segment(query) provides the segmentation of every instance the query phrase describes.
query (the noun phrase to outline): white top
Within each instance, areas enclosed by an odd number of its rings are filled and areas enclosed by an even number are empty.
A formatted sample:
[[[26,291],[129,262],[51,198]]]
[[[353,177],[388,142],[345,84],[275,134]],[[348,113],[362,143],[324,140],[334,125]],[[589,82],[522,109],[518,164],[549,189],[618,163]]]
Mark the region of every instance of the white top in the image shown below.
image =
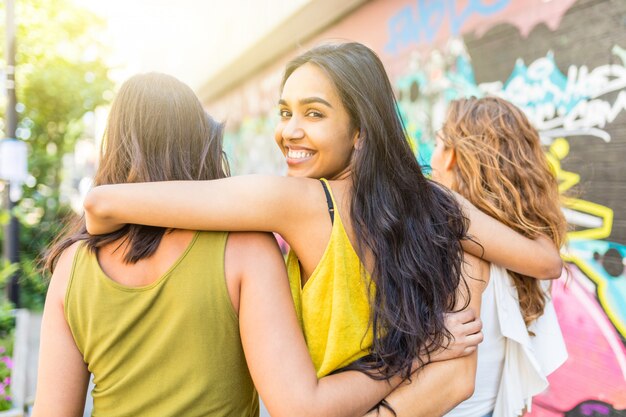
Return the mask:
[[[525,408],[530,412],[532,398],[546,389],[548,385],[547,376],[565,362],[567,355],[564,342],[551,299],[547,300],[543,315],[533,322],[527,330],[519,305],[518,293],[513,281],[504,268],[491,264],[489,282],[482,296],[481,316],[484,340],[478,348],[478,362],[475,391],[472,397],[460,404],[445,416],[452,417],[480,417],[493,410],[493,417],[519,417]],[[545,290],[548,291],[549,281],[542,281]],[[532,338],[528,333],[528,329],[534,333]]]

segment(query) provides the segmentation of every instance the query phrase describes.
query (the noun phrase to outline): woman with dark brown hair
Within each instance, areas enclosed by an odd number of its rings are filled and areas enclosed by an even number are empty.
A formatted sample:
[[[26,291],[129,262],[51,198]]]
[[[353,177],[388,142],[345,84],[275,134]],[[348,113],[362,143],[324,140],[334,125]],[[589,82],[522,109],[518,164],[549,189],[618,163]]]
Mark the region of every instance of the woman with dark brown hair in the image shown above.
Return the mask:
[[[437,141],[431,162],[434,179],[465,197],[477,208],[529,238],[547,237],[559,248],[565,241],[566,221],[561,210],[556,178],[541,147],[538,133],[521,110],[506,100],[494,97],[458,99],[451,103],[446,121],[437,136]],[[518,417],[530,403],[532,397],[547,388],[546,376],[563,363],[566,357],[562,338],[549,296],[548,285],[533,277],[508,270],[492,263],[481,269],[486,272],[485,279],[489,281],[482,298],[481,316],[484,324],[484,340],[479,349],[476,389],[472,397],[447,414],[454,417],[472,417],[485,415],[491,412],[497,417]]]
[[[254,382],[274,416],[334,416],[363,415],[399,382],[399,377],[377,382],[359,372],[347,372],[318,379],[295,313],[282,254],[271,234],[208,232],[133,225],[99,236],[88,235],[83,217],[52,247],[46,264],[53,273],[44,309],[37,393],[34,417],[82,417],[89,374],[93,375],[95,386],[93,393],[95,416],[258,416],[259,408]],[[174,78],[160,73],[134,76],[122,85],[110,112],[94,185],[181,180],[209,180],[227,177],[228,170],[222,151],[222,126],[209,117],[190,88]],[[477,337],[464,338],[479,331],[470,313],[458,313],[453,331],[457,343],[437,358],[442,359],[464,355],[465,347],[476,349]]]

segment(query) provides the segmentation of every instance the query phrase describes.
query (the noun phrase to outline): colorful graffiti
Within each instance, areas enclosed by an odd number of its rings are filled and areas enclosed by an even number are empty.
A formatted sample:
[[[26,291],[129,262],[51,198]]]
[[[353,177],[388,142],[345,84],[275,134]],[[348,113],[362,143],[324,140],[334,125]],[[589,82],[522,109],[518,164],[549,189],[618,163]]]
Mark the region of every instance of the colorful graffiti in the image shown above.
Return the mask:
[[[614,121],[626,106],[626,63],[605,65],[590,70],[585,66],[570,66],[567,78],[557,67],[551,52],[527,66],[522,60],[518,60],[508,80],[504,83],[497,81],[477,84],[465,45],[459,38],[449,41],[445,51],[430,51],[425,59],[420,55],[415,55],[411,65],[419,69],[397,80],[401,113],[407,121],[410,136],[425,153],[427,148],[418,145],[431,143],[435,132],[445,115],[446,103],[455,98],[470,96],[496,95],[511,101],[523,110],[540,133],[547,145],[555,138],[584,135],[596,137],[606,142],[610,141],[610,134],[602,128]],[[613,51],[619,57],[626,57],[625,51],[615,44]],[[612,102],[604,98],[608,93],[619,92]],[[429,160],[424,156],[419,155],[423,161]]]
[[[626,79],[626,2],[617,0],[372,0],[339,25],[347,31],[367,22],[368,35],[375,34],[378,40],[364,39],[378,50],[390,72],[398,100],[398,107],[419,162],[428,169],[435,133],[443,122],[449,102],[458,97],[496,95],[511,101],[523,110],[538,129],[548,157],[554,169],[565,204],[564,212],[572,228],[568,235],[570,243],[562,254],[568,265],[566,274],[553,285],[553,299],[569,352],[568,361],[549,378],[552,386],[534,402],[529,417],[575,417],[626,416],[626,219]],[[259,172],[280,172],[283,163],[272,142],[273,116],[266,101],[281,69],[277,69],[255,93],[241,87],[236,95],[250,116],[236,119],[236,126],[231,126],[226,144],[236,173]],[[335,32],[332,37],[353,38],[349,32]],[[253,106],[264,108],[255,113]]]
[[[562,167],[570,152],[570,142],[582,140],[610,143],[613,138],[608,128],[626,109],[626,62],[607,64],[590,69],[586,66],[570,66],[566,76],[560,71],[551,52],[527,65],[520,58],[514,65],[511,75],[504,81],[476,83],[469,52],[461,39],[451,39],[442,51],[433,50],[424,55],[416,54],[411,65],[415,69],[396,81],[400,110],[419,158],[423,163],[429,161],[435,132],[441,124],[449,101],[459,97],[493,95],[501,96],[521,107],[538,129],[559,182],[559,189],[564,196],[564,211],[569,222],[574,228],[568,235],[569,243],[562,256],[569,264],[569,280],[562,279],[554,285],[553,294],[555,305],[563,330],[570,356],[565,365],[550,377],[552,387],[536,400],[530,417],[624,415],[622,409],[626,408],[626,280],[625,268],[626,244],[608,241],[613,229],[614,211],[607,206],[567,195],[581,180],[581,175]],[[616,44],[611,50],[620,61],[625,56],[624,50]]]
[[[459,11],[455,0],[437,1],[418,0],[414,5],[408,5],[403,8],[389,20],[388,26],[389,34],[389,40],[385,48],[387,53],[395,53],[400,49],[415,43],[426,42],[432,42],[445,23],[449,25],[451,34],[455,36],[459,34],[462,26],[473,14],[488,16],[500,11],[510,4],[511,0],[499,0],[488,2],[481,0],[471,0]]]
[[[284,158],[274,143],[273,132],[277,116],[273,115],[266,116],[247,117],[235,126],[231,126],[226,132],[224,140],[224,146],[232,172],[238,175],[255,173],[270,174],[281,174],[285,168]]]
[[[609,404],[599,401],[585,401],[577,406],[573,409],[565,413],[565,417],[587,417],[591,416],[594,417],[617,417],[626,415],[626,410],[616,410]]]
[[[425,54],[419,53],[414,54],[410,66],[414,69],[396,81],[399,108],[400,114],[405,122],[408,134],[422,165],[428,166],[434,143],[435,133],[443,122],[448,104],[452,99],[468,96],[483,96],[484,94],[476,83],[469,56],[462,40],[458,39],[453,39],[448,42],[444,51],[434,50]]]
[[[574,4],[576,0],[464,0],[443,0],[439,1],[425,0],[404,1],[406,4],[393,12],[387,19],[382,49],[386,54],[394,55],[420,47],[429,47],[442,40],[458,36],[465,32],[473,32],[481,36],[494,26],[506,23],[515,26],[524,38],[539,24],[544,24],[553,31],[557,29],[566,11]]]
[[[551,51],[546,57],[538,59],[528,67],[521,60],[516,63],[514,71],[502,90],[486,91],[507,98],[524,110],[537,128],[542,131],[542,136],[549,138],[576,135],[594,136],[608,142],[611,136],[602,128],[614,121],[621,111],[626,110],[626,63],[602,65],[590,71],[586,66],[570,66],[567,77],[562,74],[556,65]],[[623,56],[623,49],[616,45],[612,48],[617,56]],[[616,99],[610,100],[603,97],[612,92],[619,92]],[[497,88],[497,82],[488,86]]]
[[[552,294],[557,315],[562,328],[569,356],[565,364],[549,377],[550,386],[546,392],[535,398],[531,412],[528,417],[551,417],[575,415],[601,416],[607,414],[592,414],[593,406],[582,407],[584,404],[600,400],[610,405],[612,409],[626,409],[626,348],[619,334],[608,319],[606,311],[597,301],[596,288],[583,271],[571,264],[568,278],[559,280],[554,284]],[[590,413],[584,415],[585,409]]]

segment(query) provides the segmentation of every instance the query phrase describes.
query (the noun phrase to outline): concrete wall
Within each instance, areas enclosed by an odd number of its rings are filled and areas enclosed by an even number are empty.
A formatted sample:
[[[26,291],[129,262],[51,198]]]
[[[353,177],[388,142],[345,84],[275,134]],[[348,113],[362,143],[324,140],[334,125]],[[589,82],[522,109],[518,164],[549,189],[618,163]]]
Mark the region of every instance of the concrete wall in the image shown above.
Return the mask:
[[[570,355],[568,362],[552,376],[550,389],[535,401],[531,416],[619,416],[626,407],[626,276],[623,269],[626,252],[626,57],[626,0],[498,0],[432,1],[374,0],[363,5],[324,31],[253,76],[239,82],[239,87],[219,97],[207,97],[207,109],[220,117],[229,115],[227,147],[236,172],[282,172],[282,157],[275,148],[272,137],[282,67],[288,58],[326,39],[348,39],[363,42],[378,52],[385,64],[393,84],[418,158],[427,164],[433,147],[433,133],[441,122],[448,102],[460,96],[494,94],[507,98],[523,109],[540,131],[548,154],[556,170],[562,192],[568,195],[565,212],[572,227],[569,247],[563,252],[569,264],[570,277],[554,284],[554,299]]]

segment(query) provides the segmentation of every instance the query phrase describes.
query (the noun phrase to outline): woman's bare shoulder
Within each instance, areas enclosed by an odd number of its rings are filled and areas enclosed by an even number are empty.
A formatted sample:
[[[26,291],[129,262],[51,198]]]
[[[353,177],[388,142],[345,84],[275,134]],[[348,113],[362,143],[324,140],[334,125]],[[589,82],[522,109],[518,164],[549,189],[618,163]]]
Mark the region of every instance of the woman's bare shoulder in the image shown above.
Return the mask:
[[[64,299],[68,284],[70,279],[75,256],[79,248],[84,242],[82,241],[77,241],[63,251],[59,257],[54,269],[50,282],[48,291],[47,300],[54,299],[62,302]]]

